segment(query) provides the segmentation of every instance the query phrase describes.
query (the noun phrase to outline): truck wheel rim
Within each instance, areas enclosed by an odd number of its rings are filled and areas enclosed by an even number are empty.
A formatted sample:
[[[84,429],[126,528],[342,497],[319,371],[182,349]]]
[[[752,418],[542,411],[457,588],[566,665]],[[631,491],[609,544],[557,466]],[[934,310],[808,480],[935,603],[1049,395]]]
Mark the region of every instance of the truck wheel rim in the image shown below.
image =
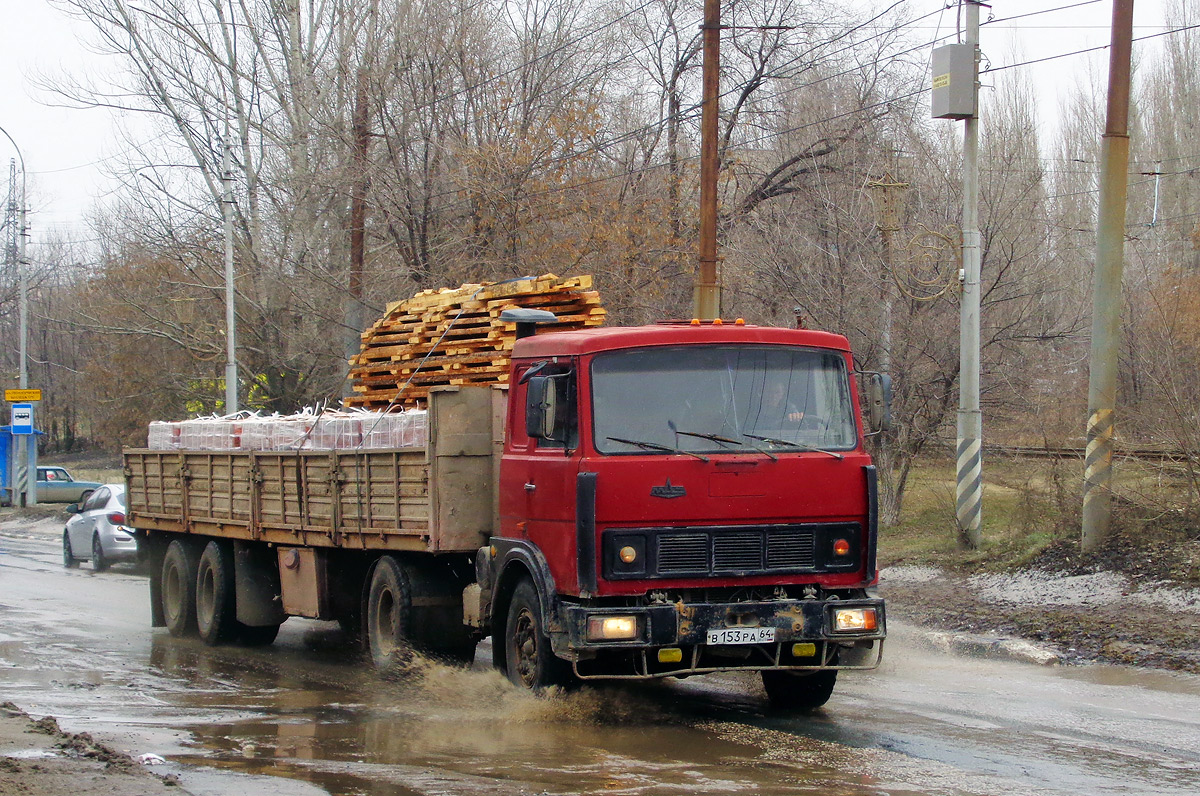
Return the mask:
[[[213,616],[213,608],[215,604],[215,581],[212,569],[208,567],[203,567],[199,581],[196,598],[199,619],[207,625]]]
[[[169,567],[163,585],[165,596],[165,611],[170,619],[175,619],[181,612],[181,585],[180,574],[176,567]]]
[[[380,593],[375,616],[375,627],[377,632],[373,634],[379,654],[386,657],[390,655],[396,648],[395,637],[395,601],[391,589],[385,589]]]
[[[528,687],[533,687],[536,681],[537,669],[538,647],[537,626],[529,609],[523,609],[518,616],[513,633],[513,642],[516,671],[524,684]]]

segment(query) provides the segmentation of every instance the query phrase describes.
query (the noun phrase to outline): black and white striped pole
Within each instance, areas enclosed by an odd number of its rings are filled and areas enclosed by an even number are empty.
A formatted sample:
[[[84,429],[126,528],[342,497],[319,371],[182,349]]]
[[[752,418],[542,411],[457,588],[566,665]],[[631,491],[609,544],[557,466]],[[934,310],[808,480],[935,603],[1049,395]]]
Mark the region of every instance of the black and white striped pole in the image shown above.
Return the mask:
[[[960,399],[957,420],[956,518],[960,542],[974,550],[981,545],[982,495],[982,427],[980,405],[980,303],[981,245],[978,217],[979,191],[978,162],[979,133],[978,126],[979,5],[975,2],[966,2],[967,19],[965,44],[971,48],[971,84],[974,113],[964,120],[963,209],[960,323]]]
[[[932,117],[964,120],[963,199],[960,324],[960,402],[957,420],[956,520],[961,544],[977,549],[981,544],[982,484],[980,389],[980,302],[981,240],[978,221],[979,183],[978,173],[979,1],[963,0],[966,7],[966,28],[964,42],[937,47],[932,54]]]

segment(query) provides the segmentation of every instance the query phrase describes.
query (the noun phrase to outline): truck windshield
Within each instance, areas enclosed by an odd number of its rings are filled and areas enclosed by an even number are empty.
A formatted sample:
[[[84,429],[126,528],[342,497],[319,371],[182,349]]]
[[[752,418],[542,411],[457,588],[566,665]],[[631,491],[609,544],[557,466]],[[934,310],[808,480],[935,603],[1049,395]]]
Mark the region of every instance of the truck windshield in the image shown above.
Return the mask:
[[[817,449],[830,451],[854,449],[857,437],[845,361],[838,353],[780,346],[669,346],[598,354],[591,367],[594,444],[599,453],[669,454],[675,452],[706,453],[764,451],[776,453]]]

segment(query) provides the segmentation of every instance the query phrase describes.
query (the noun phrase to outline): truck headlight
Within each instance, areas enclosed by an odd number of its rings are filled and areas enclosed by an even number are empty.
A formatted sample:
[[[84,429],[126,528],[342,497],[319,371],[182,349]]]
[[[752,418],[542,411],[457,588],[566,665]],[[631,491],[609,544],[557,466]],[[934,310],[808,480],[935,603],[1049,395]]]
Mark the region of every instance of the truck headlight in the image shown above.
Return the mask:
[[[632,640],[638,638],[639,632],[637,618],[633,616],[604,615],[589,617],[587,628],[587,641],[611,641]]]
[[[833,633],[858,633],[875,631],[879,626],[875,607],[848,607],[846,608],[834,608],[833,613]]]

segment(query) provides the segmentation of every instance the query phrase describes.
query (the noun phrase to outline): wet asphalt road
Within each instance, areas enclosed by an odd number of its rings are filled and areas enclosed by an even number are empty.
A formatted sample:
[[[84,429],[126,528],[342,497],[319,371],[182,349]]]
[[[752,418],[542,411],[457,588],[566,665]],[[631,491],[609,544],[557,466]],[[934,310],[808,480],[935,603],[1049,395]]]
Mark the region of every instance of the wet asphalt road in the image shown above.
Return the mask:
[[[209,648],[150,630],[147,580],[129,568],[96,574],[89,569],[63,570],[58,536],[44,523],[32,531],[9,521],[0,530],[0,701],[11,700],[34,715],[54,714],[66,730],[91,732],[136,755],[154,753],[169,759],[159,773],[176,773],[195,796],[345,794],[816,794],[1194,794],[1200,792],[1200,677],[1109,667],[1051,667],[958,658],[920,650],[918,632],[896,627],[881,670],[842,676],[830,705],[816,716],[786,718],[768,714],[756,678],[712,677],[643,685],[589,688],[552,700],[520,693],[483,664],[491,659],[485,643],[471,672],[430,665],[410,681],[382,682],[360,662],[334,624],[290,619],[273,648]]]

